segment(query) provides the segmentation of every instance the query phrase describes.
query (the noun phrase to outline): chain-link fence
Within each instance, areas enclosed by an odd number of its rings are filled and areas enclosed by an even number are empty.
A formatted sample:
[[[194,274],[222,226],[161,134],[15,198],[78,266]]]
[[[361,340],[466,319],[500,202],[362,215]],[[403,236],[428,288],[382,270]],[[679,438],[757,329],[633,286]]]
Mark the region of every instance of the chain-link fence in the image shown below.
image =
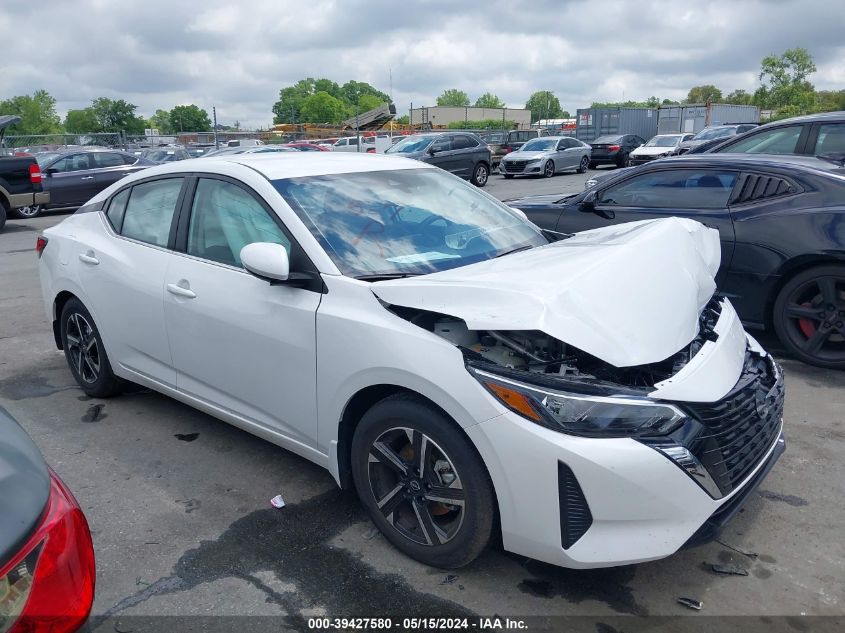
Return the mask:
[[[10,150],[32,152],[53,150],[64,147],[73,146],[120,148],[126,148],[126,138],[120,133],[88,133],[86,134],[57,134],[35,135],[6,135],[3,139],[3,148]]]

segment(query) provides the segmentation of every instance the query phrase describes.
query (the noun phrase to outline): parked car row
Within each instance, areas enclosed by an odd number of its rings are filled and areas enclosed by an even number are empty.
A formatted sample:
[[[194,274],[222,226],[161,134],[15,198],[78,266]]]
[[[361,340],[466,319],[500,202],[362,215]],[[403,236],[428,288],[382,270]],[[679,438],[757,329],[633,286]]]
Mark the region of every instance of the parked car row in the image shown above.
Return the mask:
[[[720,231],[722,261],[716,279],[721,295],[730,298],[744,322],[753,328],[772,329],[792,356],[822,367],[845,369],[845,205],[845,112],[792,119],[762,126],[705,153],[662,158],[639,165],[595,176],[586,182],[586,191],[568,196],[541,196],[509,201],[543,229],[572,233],[613,224],[672,216],[689,217]],[[817,156],[807,156],[808,147],[824,151]]]

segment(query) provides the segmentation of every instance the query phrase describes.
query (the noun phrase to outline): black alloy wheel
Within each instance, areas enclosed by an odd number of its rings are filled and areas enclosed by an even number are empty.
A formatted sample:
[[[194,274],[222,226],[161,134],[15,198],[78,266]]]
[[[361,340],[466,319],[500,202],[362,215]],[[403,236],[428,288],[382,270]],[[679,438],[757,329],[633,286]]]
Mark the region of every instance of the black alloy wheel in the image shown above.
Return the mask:
[[[89,396],[103,398],[118,394],[122,389],[122,382],[112,371],[102,340],[92,317],[83,304],[77,298],[72,298],[65,304],[60,317],[60,335],[67,362],[78,385]]]
[[[372,520],[391,543],[407,555],[426,564],[442,568],[454,568],[468,564],[486,547],[491,535],[495,509],[491,482],[483,463],[472,445],[454,423],[428,404],[411,396],[399,395],[387,398],[374,405],[363,417],[356,430],[352,446],[352,470],[356,489]]]
[[[780,292],[775,303],[773,318],[775,329],[781,341],[791,354],[808,363],[827,368],[845,369],[845,266],[830,265],[817,267],[801,272],[786,283]]]

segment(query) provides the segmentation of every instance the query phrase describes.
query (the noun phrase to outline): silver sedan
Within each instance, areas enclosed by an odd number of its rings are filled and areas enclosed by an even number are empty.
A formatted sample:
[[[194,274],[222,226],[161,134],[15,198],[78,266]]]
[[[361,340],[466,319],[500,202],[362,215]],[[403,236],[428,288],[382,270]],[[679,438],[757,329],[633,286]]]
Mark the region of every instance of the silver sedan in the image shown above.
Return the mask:
[[[589,165],[591,153],[591,146],[571,137],[540,137],[527,142],[518,150],[504,156],[499,164],[499,171],[506,178],[511,178],[517,175],[541,175],[545,177],[551,177],[562,171],[574,170],[580,173],[585,173]]]

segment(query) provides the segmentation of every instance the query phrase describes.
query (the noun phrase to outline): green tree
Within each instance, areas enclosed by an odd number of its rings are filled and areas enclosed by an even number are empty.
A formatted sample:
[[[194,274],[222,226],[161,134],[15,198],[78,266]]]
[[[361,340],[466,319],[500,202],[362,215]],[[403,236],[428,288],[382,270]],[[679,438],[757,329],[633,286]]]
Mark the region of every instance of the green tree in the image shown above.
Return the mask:
[[[570,112],[566,110],[562,110],[560,119],[561,118],[567,119],[572,118]]]
[[[37,90],[31,95],[19,95],[0,101],[0,114],[7,115],[18,115],[22,121],[15,126],[14,133],[19,134],[49,134],[61,131],[61,121],[55,109],[56,101],[46,90]]]
[[[138,107],[121,99],[117,100],[101,97],[93,100],[90,108],[96,121],[96,132],[124,132],[130,134],[143,134],[145,120],[135,114]]]
[[[707,84],[705,85],[695,86],[689,90],[685,103],[692,104],[702,104],[709,101],[712,103],[719,103],[723,101],[722,91],[715,86]]]
[[[66,132],[78,134],[90,133],[98,129],[98,123],[91,107],[82,109],[69,110],[66,116],[64,125]]]
[[[153,115],[149,119],[149,128],[158,129],[161,134],[169,134],[173,133],[170,118],[170,113],[162,109],[157,109]]]
[[[530,110],[532,122],[538,121],[542,119],[549,119],[562,118],[563,112],[558,99],[551,91],[543,90],[534,92],[525,103],[525,108]]]
[[[748,105],[752,104],[753,96],[744,90],[742,89],[737,89],[727,94],[725,98],[725,103],[740,105]]]
[[[444,91],[436,100],[436,104],[439,106],[447,106],[466,107],[470,106],[470,100],[467,93],[458,89],[452,88]]]
[[[814,112],[824,112],[845,110],[845,90],[837,91],[817,91],[815,94],[815,101]]]
[[[473,107],[497,109],[505,108],[505,104],[498,96],[488,92],[486,92],[477,99]]]
[[[366,82],[361,82],[351,80],[342,85],[340,91],[340,99],[350,105],[354,105],[359,99],[366,95],[376,98],[380,104],[386,103],[390,102],[390,97]]]
[[[408,125],[409,123],[409,115],[403,115],[399,117],[398,117],[394,120],[396,124],[403,125]]]
[[[806,78],[817,70],[811,54],[805,48],[792,48],[779,55],[769,55],[763,58],[759,77],[762,85],[755,93],[754,100],[762,107],[777,110],[782,114],[799,114],[811,111],[816,101],[814,87]]]
[[[300,114],[303,122],[314,123],[328,123],[335,124],[340,122],[345,112],[344,104],[338,99],[323,91],[319,91],[305,99],[302,103]]]
[[[202,109],[192,103],[191,105],[176,105],[170,112],[168,116],[172,132],[180,132],[187,131],[191,132],[200,131],[210,131],[213,126],[206,110]]]
[[[673,100],[666,98],[668,99],[663,99],[661,103],[663,105],[679,105],[681,104],[677,101]]]

